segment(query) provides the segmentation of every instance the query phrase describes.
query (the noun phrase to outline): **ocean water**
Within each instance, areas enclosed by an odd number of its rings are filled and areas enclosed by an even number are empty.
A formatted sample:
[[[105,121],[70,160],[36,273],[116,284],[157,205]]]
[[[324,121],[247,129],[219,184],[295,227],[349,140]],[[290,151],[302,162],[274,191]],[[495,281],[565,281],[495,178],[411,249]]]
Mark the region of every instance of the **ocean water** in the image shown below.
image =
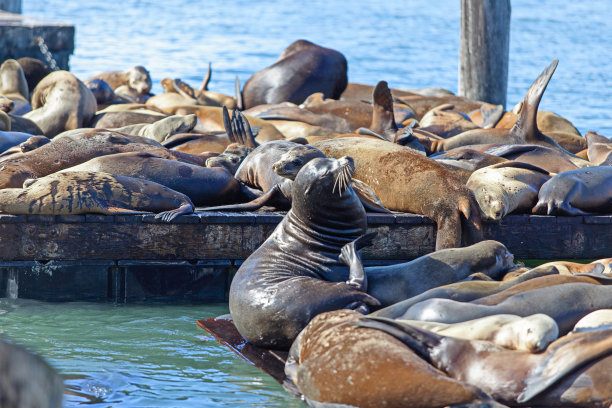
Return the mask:
[[[349,81],[370,84],[386,79],[395,88],[441,87],[457,91],[460,2],[455,0],[421,1],[412,0],[368,1],[311,0],[307,2],[267,1],[124,0],[120,2],[81,0],[23,0],[23,13],[28,15],[76,25],[76,48],[70,63],[72,72],[83,79],[104,71],[143,65],[151,71],[155,92],[161,92],[159,81],[165,77],[178,78],[198,87],[210,60],[214,71],[209,89],[232,94],[236,74],[243,84],[252,73],[274,62],[281,50],[300,37],[343,52],[349,63]],[[234,407],[238,406],[283,407],[304,406],[267,376],[235,356],[196,327],[195,320],[227,313],[227,305],[123,305],[84,303],[53,304],[33,301],[0,299],[0,328],[5,336],[43,355],[65,377],[67,389],[65,407],[85,405],[95,407]],[[530,84],[554,57],[561,60],[541,103],[541,108],[555,112],[571,120],[580,131],[595,130],[612,137],[612,111],[607,104],[612,100],[612,2],[573,2],[546,0],[514,0],[512,6],[508,100],[508,109],[521,100]]]

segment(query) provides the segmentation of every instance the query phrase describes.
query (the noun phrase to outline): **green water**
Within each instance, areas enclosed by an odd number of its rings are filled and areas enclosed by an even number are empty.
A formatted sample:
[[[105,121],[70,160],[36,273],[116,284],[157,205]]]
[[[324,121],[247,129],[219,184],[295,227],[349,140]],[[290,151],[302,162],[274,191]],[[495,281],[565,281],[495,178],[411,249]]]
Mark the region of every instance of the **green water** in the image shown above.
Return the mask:
[[[83,405],[94,407],[278,407],[304,407],[301,402],[286,392],[270,377],[242,360],[196,326],[196,320],[228,313],[227,305],[117,305],[100,303],[49,303],[18,299],[0,299],[0,327],[3,336],[40,354],[63,376],[67,390],[64,401],[65,408]]]

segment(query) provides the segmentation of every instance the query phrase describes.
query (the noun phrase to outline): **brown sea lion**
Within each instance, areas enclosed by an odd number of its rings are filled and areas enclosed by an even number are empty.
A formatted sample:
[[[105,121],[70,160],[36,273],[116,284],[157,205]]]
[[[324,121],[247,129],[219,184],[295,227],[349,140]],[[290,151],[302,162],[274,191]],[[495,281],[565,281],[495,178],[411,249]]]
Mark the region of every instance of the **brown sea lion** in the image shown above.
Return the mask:
[[[289,45],[281,54],[274,64],[252,75],[245,84],[242,93],[244,106],[238,106],[241,110],[265,103],[277,103],[287,101],[298,104],[303,102],[308,96],[315,92],[322,92],[326,98],[338,99],[346,87],[347,83],[347,62],[345,58],[340,52],[319,46],[306,40],[298,40]]]
[[[372,96],[375,86],[353,83],[349,82],[346,88],[343,92],[340,98],[341,100],[362,101],[372,101]],[[412,92],[395,89],[391,89],[392,94],[396,97],[405,96],[415,96],[418,95]]]
[[[479,129],[480,127],[471,121],[465,113],[454,110],[454,105],[450,104],[444,104],[433,108],[426,113],[419,121],[419,127],[427,131],[435,134],[444,138],[448,138],[469,130],[475,129]]]
[[[125,71],[110,71],[99,74],[86,80],[85,82],[89,82],[94,79],[101,79],[107,82],[111,87],[114,90],[123,85],[126,85],[136,91],[138,94],[145,95],[149,93],[152,85],[150,75],[144,66],[135,66]]]
[[[490,166],[474,171],[465,185],[473,192],[482,213],[482,217],[491,220],[498,221],[508,214],[522,212],[529,212],[537,200],[539,188],[552,177],[550,173],[536,166],[518,162],[509,161]]]
[[[609,213],[612,209],[612,171],[612,166],[593,166],[564,172],[556,175],[547,182],[543,184],[538,194],[538,201],[532,210],[533,214],[540,213],[566,215],[572,216],[593,213]]]
[[[479,207],[472,194],[456,176],[433,160],[415,153],[410,149],[382,140],[359,138],[343,138],[318,142],[313,145],[327,156],[336,158],[348,155],[355,159],[355,177],[370,186],[386,208],[395,211],[400,211],[426,215],[437,222],[436,250],[461,246],[462,233],[466,234],[466,240],[476,242],[481,240]],[[467,222],[462,227],[462,218]]]
[[[193,212],[194,207],[188,197],[159,184],[145,180],[96,172],[62,172],[35,179],[29,179],[25,181],[22,188],[7,188],[0,190],[0,211],[9,214],[76,214],[97,213],[110,215],[140,212],[157,212],[156,218],[160,218],[164,221],[170,221],[179,215]]]
[[[25,179],[41,177],[84,162],[94,157],[110,154],[133,151],[154,153],[166,158],[172,158],[189,162],[195,164],[205,165],[205,159],[158,147],[149,144],[139,143],[122,134],[102,129],[83,129],[62,137],[33,150],[15,157],[0,161],[0,188],[21,187]]]
[[[158,157],[151,153],[143,152],[127,152],[96,157],[81,164],[60,171],[63,172],[71,172],[78,171],[99,172],[130,177],[152,181],[188,196],[196,206],[206,206],[220,204],[228,202],[239,202],[251,198],[252,194],[245,194],[241,185],[227,170],[220,168],[210,168]]]
[[[0,66],[0,95],[14,102],[10,113],[17,115],[22,115],[28,112],[32,109],[29,102],[29,89],[23,70],[17,61],[13,59],[6,59]]]
[[[231,284],[229,298],[230,312],[237,329],[246,340],[260,346],[275,348],[287,348],[312,317],[322,312],[344,308],[356,309],[367,311],[369,307],[379,305],[378,301],[366,293],[367,282],[362,268],[352,264],[349,272],[337,262],[342,251],[349,255],[370,241],[373,236],[360,237],[366,230],[367,222],[363,206],[349,184],[353,169],[353,160],[347,157],[340,159],[315,159],[303,166],[292,184],[292,207],[268,239],[240,266]],[[339,260],[349,262],[344,255]]]
[[[424,408],[452,406],[478,406],[468,404],[482,398],[489,401],[488,407],[495,408],[500,407],[483,393],[459,380],[452,379],[423,361],[413,351],[391,336],[379,330],[369,330],[355,326],[360,316],[357,312],[347,310],[338,310],[317,315],[302,332],[294,344],[284,371],[297,386],[309,405],[313,406],[377,408],[382,407],[401,407]]]
[[[481,144],[526,144],[524,143],[543,145],[559,149],[564,150],[557,142],[542,133],[538,128],[536,123],[538,106],[544,91],[559,61],[555,59],[540,75],[534,82],[528,90],[518,119],[511,129],[494,128],[492,129],[477,129],[464,132],[456,136],[438,142],[434,141],[431,146],[428,147],[430,151],[446,151],[461,146]]]
[[[609,373],[612,368],[612,330],[579,333],[563,337],[553,343],[542,353],[531,353],[503,348],[486,341],[457,339],[433,333],[396,320],[364,316],[355,324],[359,327],[380,330],[395,337],[420,356],[452,377],[476,386],[498,401],[512,405],[528,403],[533,406],[608,407],[612,401],[612,393],[609,387]]]
[[[52,137],[66,130],[86,127],[97,111],[97,104],[94,96],[87,86],[72,74],[66,71],[55,71],[44,78],[34,90],[31,100],[33,111],[24,114],[24,118],[30,119],[38,125],[45,136]]]

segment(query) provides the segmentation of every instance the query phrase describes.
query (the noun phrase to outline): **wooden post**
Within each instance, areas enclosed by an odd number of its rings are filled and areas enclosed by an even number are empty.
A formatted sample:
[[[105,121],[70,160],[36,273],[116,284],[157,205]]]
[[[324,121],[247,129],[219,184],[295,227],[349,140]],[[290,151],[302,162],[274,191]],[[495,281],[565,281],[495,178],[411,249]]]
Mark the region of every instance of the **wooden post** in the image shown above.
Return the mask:
[[[506,106],[509,50],[510,16],[511,12],[510,0],[461,0],[461,24],[459,58],[459,75],[458,94],[467,98]]]
[[[7,12],[20,14],[22,11],[22,0],[0,0],[0,11],[7,11]]]

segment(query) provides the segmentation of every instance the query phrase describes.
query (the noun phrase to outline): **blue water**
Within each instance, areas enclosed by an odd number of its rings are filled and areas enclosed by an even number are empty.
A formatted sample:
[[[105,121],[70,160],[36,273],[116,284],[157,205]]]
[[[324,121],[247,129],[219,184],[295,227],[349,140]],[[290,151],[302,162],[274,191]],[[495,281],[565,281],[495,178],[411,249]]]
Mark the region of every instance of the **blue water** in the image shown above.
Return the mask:
[[[72,71],[83,80],[105,70],[126,69],[134,65],[144,65],[151,71],[155,92],[161,92],[159,81],[165,77],[179,78],[199,86],[209,61],[214,65],[210,89],[232,94],[234,77],[238,75],[243,83],[252,73],[274,62],[284,47],[302,37],[343,52],[349,63],[349,81],[370,84],[386,79],[395,88],[442,87],[457,91],[460,2],[455,0],[420,1],[312,0],[306,2],[284,1],[259,1],[127,0],[106,2],[85,0],[24,0],[23,13],[29,15],[76,25],[76,49],[70,63]],[[0,327],[6,335],[38,352],[64,375],[68,389],[65,406],[81,405],[135,407],[304,406],[269,378],[196,329],[195,320],[228,312],[226,305],[172,306],[151,305],[119,306],[108,304],[75,303],[57,304],[5,299],[0,302]],[[570,119],[582,133],[592,129],[612,137],[612,111],[607,104],[612,100],[612,1],[566,2],[547,0],[514,0],[512,12],[508,93],[508,108],[520,101],[530,84],[551,60],[559,57],[560,63],[540,106]]]

